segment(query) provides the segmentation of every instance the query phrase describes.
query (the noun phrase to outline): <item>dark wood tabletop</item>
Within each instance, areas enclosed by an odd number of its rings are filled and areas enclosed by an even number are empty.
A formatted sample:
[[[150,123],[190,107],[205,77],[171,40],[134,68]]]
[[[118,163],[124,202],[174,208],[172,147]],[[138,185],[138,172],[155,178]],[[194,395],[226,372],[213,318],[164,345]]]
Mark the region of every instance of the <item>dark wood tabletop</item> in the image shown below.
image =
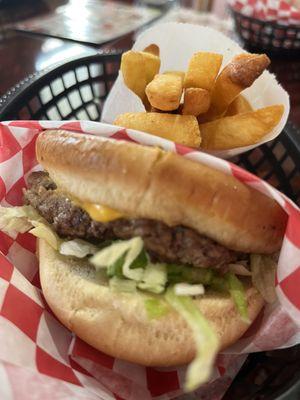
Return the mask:
[[[19,32],[8,31],[2,27],[2,36],[0,27],[0,95],[2,95],[12,86],[30,74],[43,69],[57,62],[72,56],[81,55],[84,53],[95,52],[95,48],[87,45],[81,44],[67,40],[58,39],[40,35],[32,35]],[[300,131],[300,59],[289,60],[279,57],[272,59],[271,67],[271,71],[275,73],[278,80],[290,95],[291,105],[290,119]],[[105,45],[106,48],[116,48],[125,50],[131,47],[133,35],[132,34]],[[55,1],[56,6],[61,3]],[[130,1],[125,2],[130,4]]]
[[[32,73],[39,71],[48,67],[53,64],[63,60],[71,56],[81,55],[85,52],[96,52],[90,47],[58,39],[19,33],[8,33],[0,42],[0,95],[2,95],[14,85]]]

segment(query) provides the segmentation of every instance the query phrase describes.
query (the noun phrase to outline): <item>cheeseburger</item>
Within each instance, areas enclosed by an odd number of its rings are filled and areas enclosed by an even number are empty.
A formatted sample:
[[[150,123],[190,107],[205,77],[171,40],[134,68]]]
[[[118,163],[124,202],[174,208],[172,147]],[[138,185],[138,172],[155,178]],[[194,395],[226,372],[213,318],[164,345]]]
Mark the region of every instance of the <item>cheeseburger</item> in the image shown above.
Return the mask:
[[[208,379],[216,353],[237,341],[255,319],[266,301],[274,301],[274,270],[286,223],[286,215],[276,202],[233,177],[211,167],[154,147],[88,135],[57,130],[41,132],[36,143],[36,156],[44,171],[34,172],[28,177],[28,187],[24,192],[24,207],[0,208],[0,227],[10,233],[29,231],[38,238],[38,254],[42,289],[46,300],[58,319],[68,328],[93,347],[115,357],[148,366],[173,366],[191,362],[188,372],[186,388],[192,390]]]

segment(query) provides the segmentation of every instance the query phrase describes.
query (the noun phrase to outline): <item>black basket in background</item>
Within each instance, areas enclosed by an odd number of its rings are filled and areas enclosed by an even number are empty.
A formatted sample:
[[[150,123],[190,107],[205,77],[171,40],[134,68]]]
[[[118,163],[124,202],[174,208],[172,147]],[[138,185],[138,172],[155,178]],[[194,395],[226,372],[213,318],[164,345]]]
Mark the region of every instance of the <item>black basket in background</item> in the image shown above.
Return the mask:
[[[30,75],[8,91],[0,100],[0,120],[56,120],[71,119],[100,121],[102,108],[105,99],[118,74],[121,53],[117,51],[102,51],[104,52],[86,55],[78,59],[71,59]]]
[[[98,53],[67,61],[30,76],[11,89],[7,94],[0,99],[0,120],[34,119],[39,120],[43,119],[50,120],[74,119],[100,121],[103,103],[118,73],[121,53],[117,51]],[[225,400],[300,400],[300,345],[293,348],[279,351],[265,352],[250,355],[225,396]],[[299,135],[292,126],[288,125],[280,136],[272,141],[233,159],[233,161],[272,184],[296,202],[300,203],[300,142]]]
[[[249,49],[264,51],[272,55],[277,55],[300,56],[300,26],[292,25],[283,25],[273,21],[260,20],[249,16],[244,15],[232,9],[231,10],[235,25],[235,29],[240,38]]]

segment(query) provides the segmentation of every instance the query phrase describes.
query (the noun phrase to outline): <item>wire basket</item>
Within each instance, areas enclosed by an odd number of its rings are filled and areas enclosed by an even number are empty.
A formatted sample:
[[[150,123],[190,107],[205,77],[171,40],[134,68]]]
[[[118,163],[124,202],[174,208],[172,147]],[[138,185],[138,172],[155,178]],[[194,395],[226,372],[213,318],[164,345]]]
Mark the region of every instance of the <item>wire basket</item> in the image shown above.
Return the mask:
[[[119,51],[113,52],[103,52],[85,56],[54,66],[31,76],[22,81],[0,99],[0,120],[33,119],[41,120],[84,119],[100,121],[103,103],[118,73],[121,55]],[[229,400],[299,400],[300,396],[300,345],[290,349],[252,354],[248,357],[247,361],[232,384],[224,399]],[[233,161],[271,183],[285,193],[296,202],[300,200],[300,140],[295,129],[289,124],[282,134],[273,141],[237,157]],[[283,366],[287,374],[282,374]]]
[[[300,55],[300,26],[292,25],[283,25],[273,21],[260,20],[255,18],[244,15],[232,9],[231,10],[235,24],[235,29],[241,39],[249,49],[258,50],[262,50],[273,55],[287,55],[291,56]]]

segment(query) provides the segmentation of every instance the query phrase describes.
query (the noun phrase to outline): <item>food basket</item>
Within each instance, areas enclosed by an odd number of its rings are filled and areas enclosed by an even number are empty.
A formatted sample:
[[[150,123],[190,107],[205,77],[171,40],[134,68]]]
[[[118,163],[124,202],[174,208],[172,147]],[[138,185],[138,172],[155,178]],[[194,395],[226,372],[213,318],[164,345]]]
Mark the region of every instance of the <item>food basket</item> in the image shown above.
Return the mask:
[[[300,26],[292,25],[286,25],[280,24],[274,21],[262,20],[245,15],[231,8],[232,13],[235,25],[235,30],[248,49],[256,51],[254,50],[264,51],[272,55],[300,56]]]
[[[0,120],[26,120],[30,119],[63,120],[74,119],[100,121],[103,104],[112,85],[117,76],[120,62],[121,52],[117,51],[106,51],[69,60],[32,75],[22,81],[14,87],[0,99]],[[230,400],[236,399],[243,400],[298,400],[300,396],[300,345],[289,349],[251,354],[225,395],[224,400]],[[282,134],[273,141],[252,150],[237,157],[233,161],[269,182],[299,204],[300,200],[300,138],[293,126],[288,124]]]

